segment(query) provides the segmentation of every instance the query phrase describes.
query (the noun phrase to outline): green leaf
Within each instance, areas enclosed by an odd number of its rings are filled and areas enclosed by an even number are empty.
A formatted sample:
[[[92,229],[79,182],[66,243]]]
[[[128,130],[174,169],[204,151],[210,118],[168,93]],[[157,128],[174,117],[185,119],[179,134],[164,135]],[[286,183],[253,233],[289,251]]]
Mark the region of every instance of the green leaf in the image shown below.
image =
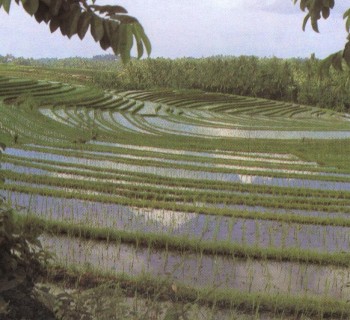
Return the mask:
[[[113,21],[109,20],[105,20],[103,21],[104,33],[107,34],[108,38],[111,39],[113,34],[113,24],[112,26]]]
[[[348,9],[348,11],[347,9],[343,15],[343,19],[346,19],[350,14],[350,9]]]
[[[123,62],[126,63],[130,61],[131,57],[131,51],[130,53],[133,44],[133,40],[132,25],[130,24],[121,24],[119,28],[119,38],[120,36],[119,45],[119,51]]]
[[[140,59],[142,57],[144,50],[144,48],[141,35],[138,28],[137,29],[137,24],[133,24],[133,33],[135,37],[137,46],[138,55],[138,59]]]
[[[75,34],[77,33],[77,28],[79,19],[81,15],[81,10],[79,5],[76,5],[72,10],[67,21],[68,25],[67,32],[67,36],[70,38]]]
[[[102,39],[100,41],[100,45],[103,50],[104,50],[108,49],[111,45],[111,42],[106,32],[105,32]]]
[[[109,21],[109,29],[111,33],[110,40],[112,49],[113,49],[114,54],[118,55],[120,51],[119,43],[120,41],[120,35],[119,30],[120,26],[118,23],[111,21]]]
[[[322,79],[325,76],[329,77],[329,70],[332,64],[332,55],[326,58],[327,59],[322,60],[320,64],[319,73]]]
[[[34,15],[35,19],[40,23],[43,21],[45,21],[46,17],[49,13],[49,7],[46,5],[41,1],[39,3],[39,7],[37,11]]]
[[[142,41],[136,41],[137,46],[138,58],[139,60],[143,55],[144,51],[144,47]]]
[[[110,17],[111,19],[119,21],[122,23],[127,24],[135,23],[139,23],[137,19],[131,16],[127,15],[115,14],[111,14]]]
[[[117,6],[106,5],[102,6],[96,5],[91,5],[90,7],[96,11],[100,12],[101,14],[105,13],[108,15],[119,13],[124,13],[124,14],[128,13],[126,9],[124,7],[116,5]]]
[[[7,13],[9,13],[11,4],[11,0],[2,0],[2,5],[4,9]]]
[[[48,7],[52,6],[51,5],[51,1],[54,1],[52,0],[40,0],[40,3],[43,3]]]
[[[311,20],[311,25],[314,31],[318,33],[319,33],[318,24],[317,19],[313,18]]]
[[[327,19],[329,17],[330,13],[330,9],[327,7],[323,7],[322,10],[322,15],[324,19]]]
[[[300,8],[302,11],[306,11],[305,10],[307,4],[307,1],[305,0],[301,0],[300,3]]]
[[[77,31],[78,35],[81,40],[85,37],[87,31],[90,25],[91,18],[91,14],[88,12],[83,12],[80,17],[78,22]]]
[[[32,16],[36,13],[39,7],[39,0],[22,0],[22,4],[24,9]]]
[[[95,15],[92,16],[91,25],[91,33],[93,37],[96,42],[100,41],[102,39],[104,34],[103,19]]]
[[[343,71],[342,62],[342,57],[341,52],[336,52],[338,53],[333,54],[331,59],[332,65],[335,69],[339,71]]]
[[[151,43],[149,39],[145,33],[143,28],[141,24],[137,23],[138,24],[134,24],[134,28],[136,28],[146,49],[148,56],[150,56],[152,49]]]
[[[50,25],[49,25],[51,33],[55,32],[59,27],[60,25],[60,21],[59,17],[53,17],[50,22]]]
[[[305,31],[306,25],[310,17],[310,16],[309,12],[305,17],[303,21],[302,30]]]
[[[104,34],[101,40],[100,41],[100,45],[103,50],[105,50],[111,47],[111,41],[113,33],[113,29],[112,31],[113,25],[109,25],[113,23],[113,21],[105,19],[103,22]]]
[[[78,22],[81,15],[81,10],[79,5],[75,4],[70,6],[70,9],[66,12],[59,16],[60,20],[60,28],[62,35],[66,35],[70,38],[75,34],[77,33]]]
[[[50,12],[52,15],[53,16],[57,16],[61,8],[62,4],[63,1],[61,0],[52,0],[50,6]]]
[[[346,30],[349,34],[350,30],[350,17],[348,17],[348,19],[346,21],[346,26],[345,24]]]
[[[350,67],[350,41],[346,43],[343,53],[343,57],[348,66]]]
[[[60,28],[62,35],[66,36],[68,32],[69,25],[68,20],[69,22],[69,18],[70,12],[65,12],[59,16],[60,24]]]

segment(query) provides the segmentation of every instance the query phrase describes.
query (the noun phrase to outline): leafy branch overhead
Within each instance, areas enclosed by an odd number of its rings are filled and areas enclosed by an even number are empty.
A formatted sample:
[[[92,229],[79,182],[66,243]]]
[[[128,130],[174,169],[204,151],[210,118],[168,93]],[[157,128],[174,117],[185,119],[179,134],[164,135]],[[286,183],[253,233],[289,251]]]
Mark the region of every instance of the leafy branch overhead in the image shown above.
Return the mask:
[[[312,28],[315,32],[319,32],[318,23],[319,19],[327,19],[330,15],[331,10],[335,7],[335,0],[293,0],[295,5],[298,1],[300,3],[300,7],[302,11],[307,11],[306,15],[303,22],[303,30],[305,31],[306,26],[309,20],[311,23]],[[321,72],[328,72],[330,67],[333,66],[336,70],[341,71],[343,70],[343,59],[350,68],[350,8],[344,13],[343,17],[345,21],[345,27],[348,34],[347,38],[348,42],[346,43],[344,49],[333,54],[328,57],[322,61]]]
[[[137,19],[128,15],[126,9],[117,5],[106,5],[102,6],[96,5],[94,0],[91,5],[85,0],[14,0],[17,4],[21,3],[26,12],[35,18],[39,23],[44,22],[48,24],[52,33],[59,29],[63,35],[69,38],[76,34],[83,39],[89,29],[94,40],[99,43],[102,49],[112,48],[115,54],[121,56],[123,62],[129,62],[131,55],[131,51],[135,39],[138,55],[138,59],[142,57],[145,50],[149,56],[151,52],[151,44],[142,26]],[[8,14],[10,10],[11,0],[0,0],[0,9],[2,6]]]

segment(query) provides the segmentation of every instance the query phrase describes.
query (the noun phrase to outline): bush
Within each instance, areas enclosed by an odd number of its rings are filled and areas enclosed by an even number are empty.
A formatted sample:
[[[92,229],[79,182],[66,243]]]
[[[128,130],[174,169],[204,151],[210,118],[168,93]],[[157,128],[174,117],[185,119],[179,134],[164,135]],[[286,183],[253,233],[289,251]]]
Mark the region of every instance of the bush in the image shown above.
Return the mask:
[[[20,287],[30,290],[34,286],[34,282],[43,274],[44,268],[49,256],[42,248],[38,238],[39,232],[33,228],[25,227],[16,220],[12,209],[7,206],[2,198],[0,198],[0,284],[0,316],[8,311],[7,307],[9,303],[4,300],[4,293]]]

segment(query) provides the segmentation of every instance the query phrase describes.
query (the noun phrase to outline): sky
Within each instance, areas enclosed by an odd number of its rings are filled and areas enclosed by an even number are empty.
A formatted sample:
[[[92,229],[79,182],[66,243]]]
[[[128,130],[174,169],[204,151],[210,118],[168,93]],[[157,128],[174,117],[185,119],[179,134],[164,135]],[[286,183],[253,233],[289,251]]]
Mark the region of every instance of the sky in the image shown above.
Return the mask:
[[[337,0],[336,5],[328,20],[319,22],[320,34],[314,33],[309,23],[304,33],[302,29],[302,22],[305,15],[291,0],[146,0],[97,0],[96,4],[118,4],[123,6],[128,10],[129,14],[138,18],[150,39],[153,47],[151,57],[164,57],[171,58],[192,57],[197,58],[218,55],[253,55],[261,57],[270,57],[274,56],[283,58],[296,57],[309,57],[311,53],[315,53],[316,57],[323,58],[330,54],[343,48],[346,41],[346,34],[342,14],[347,8],[343,1]],[[43,23],[39,24],[12,0],[10,15],[0,8],[0,55],[12,54],[16,56],[39,58],[50,57],[62,58],[75,56],[88,57],[111,52],[102,50],[89,34],[82,42],[76,35],[69,39],[62,36],[59,30],[51,34],[48,26]]]

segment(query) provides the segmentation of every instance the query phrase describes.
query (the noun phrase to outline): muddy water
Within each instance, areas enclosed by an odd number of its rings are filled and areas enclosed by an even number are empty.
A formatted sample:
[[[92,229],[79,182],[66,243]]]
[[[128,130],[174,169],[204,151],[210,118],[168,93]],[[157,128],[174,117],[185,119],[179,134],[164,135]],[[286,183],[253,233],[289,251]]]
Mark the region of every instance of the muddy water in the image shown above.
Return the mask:
[[[262,292],[274,294],[282,293],[294,295],[325,296],[345,300],[350,298],[350,292],[345,287],[346,283],[350,281],[350,271],[346,268],[328,266],[308,265],[289,262],[280,262],[241,260],[228,257],[188,254],[180,254],[171,252],[157,251],[133,247],[128,245],[90,241],[80,239],[63,237],[50,237],[45,235],[41,239],[45,247],[50,248],[56,255],[58,261],[67,265],[76,264],[88,266],[105,271],[111,271],[117,274],[124,273],[132,275],[147,273],[155,277],[162,277],[181,282],[191,286],[200,287],[211,287],[233,289],[245,292]]]
[[[222,241],[262,247],[276,247],[280,248],[293,247],[304,249],[311,249],[323,252],[329,252],[350,251],[350,228],[346,227],[332,226],[305,225],[279,222],[266,220],[259,220],[214,216],[158,209],[139,208],[114,204],[108,204],[88,201],[31,195],[15,192],[0,191],[0,195],[5,196],[13,207],[26,209],[21,213],[33,212],[40,217],[61,221],[70,221],[74,223],[83,223],[91,226],[110,227],[117,230],[138,231],[147,233],[168,234],[176,236],[183,236],[196,239]]]

